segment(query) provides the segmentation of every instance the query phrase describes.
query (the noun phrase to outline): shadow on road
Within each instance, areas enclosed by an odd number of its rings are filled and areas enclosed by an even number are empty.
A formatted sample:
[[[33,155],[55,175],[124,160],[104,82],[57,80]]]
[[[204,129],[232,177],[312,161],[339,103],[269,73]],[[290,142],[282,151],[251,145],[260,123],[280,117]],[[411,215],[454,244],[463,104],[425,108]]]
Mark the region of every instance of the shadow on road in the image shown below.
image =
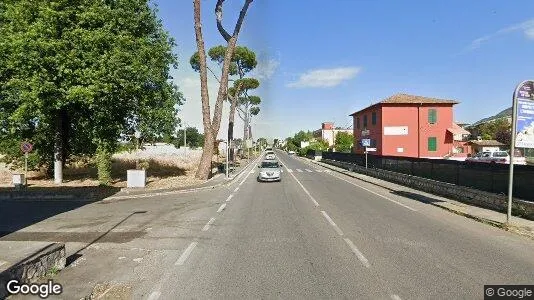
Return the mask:
[[[94,202],[102,200],[119,192],[121,188],[107,187],[44,187],[40,188],[32,188],[25,191],[15,191],[11,188],[0,188],[0,242],[3,237],[21,229],[62,213],[73,210]]]
[[[424,195],[411,192],[407,191],[391,191],[392,194],[398,195],[424,203],[430,204],[435,203],[445,202],[445,201],[437,199],[438,198],[429,197]]]

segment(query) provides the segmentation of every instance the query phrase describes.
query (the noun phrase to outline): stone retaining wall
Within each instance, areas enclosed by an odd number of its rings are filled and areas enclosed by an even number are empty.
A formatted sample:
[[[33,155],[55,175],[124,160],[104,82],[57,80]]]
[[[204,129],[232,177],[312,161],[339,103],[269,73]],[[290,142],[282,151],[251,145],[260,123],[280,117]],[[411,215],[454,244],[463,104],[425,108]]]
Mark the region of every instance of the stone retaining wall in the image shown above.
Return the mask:
[[[21,283],[31,283],[46,275],[51,269],[59,270],[64,269],[66,262],[66,258],[65,245],[62,243],[52,243],[16,264],[12,266],[0,273],[0,299],[3,299],[8,296],[6,289],[6,286],[9,281],[14,279],[19,281]]]
[[[501,194],[496,194],[471,188],[461,186],[405,174],[379,169],[366,168],[358,165],[345,162],[323,159],[322,162],[352,171],[406,186],[419,190],[438,195],[481,207],[503,212],[507,210],[508,196]],[[534,203],[515,198],[513,199],[512,212],[514,215],[534,220]]]

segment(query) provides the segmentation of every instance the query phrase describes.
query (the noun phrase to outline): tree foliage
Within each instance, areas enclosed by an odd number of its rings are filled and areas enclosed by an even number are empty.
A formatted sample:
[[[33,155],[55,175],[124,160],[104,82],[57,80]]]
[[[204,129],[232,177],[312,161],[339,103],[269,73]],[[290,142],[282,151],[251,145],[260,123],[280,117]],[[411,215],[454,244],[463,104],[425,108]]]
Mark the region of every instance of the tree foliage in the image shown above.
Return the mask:
[[[501,118],[503,119],[498,119],[494,121],[484,123],[478,126],[477,131],[481,138],[487,140],[493,139],[498,141],[508,146],[511,144],[511,123],[505,118]]]
[[[345,132],[337,132],[335,137],[334,146],[337,152],[350,152],[354,141],[353,134]]]
[[[186,143],[188,147],[194,148],[203,147],[204,143],[204,134],[200,133],[198,129],[194,127],[187,127],[186,130]],[[177,133],[176,138],[173,140],[173,144],[178,148],[182,147],[184,144],[184,131],[180,129]]]
[[[39,164],[49,164],[53,160],[54,136],[62,138],[64,154],[86,154],[93,155],[99,152],[104,159],[116,148],[120,136],[130,136],[137,128],[147,137],[174,131],[176,108],[183,100],[175,85],[169,82],[169,69],[178,62],[172,51],[174,44],[146,0],[130,1],[112,1],[76,0],[40,1],[22,0],[18,1],[3,1],[0,8],[0,109],[0,139],[15,142],[25,139],[35,143],[35,153],[39,158]]]

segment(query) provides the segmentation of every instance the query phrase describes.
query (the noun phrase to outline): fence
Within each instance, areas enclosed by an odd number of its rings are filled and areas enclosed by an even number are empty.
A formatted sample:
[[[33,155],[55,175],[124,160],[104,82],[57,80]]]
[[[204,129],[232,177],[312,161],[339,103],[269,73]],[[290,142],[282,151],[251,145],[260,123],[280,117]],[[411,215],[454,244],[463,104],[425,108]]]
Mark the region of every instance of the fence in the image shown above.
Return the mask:
[[[494,193],[508,194],[508,185],[509,165],[501,164],[472,163],[459,161],[438,159],[428,159],[404,157],[386,156],[368,155],[368,167],[382,169],[454,184],[461,186],[469,187]],[[534,201],[534,166],[514,165],[514,189],[513,193],[515,197],[529,201]],[[323,152],[321,158],[354,163],[365,167],[365,155],[351,153]]]

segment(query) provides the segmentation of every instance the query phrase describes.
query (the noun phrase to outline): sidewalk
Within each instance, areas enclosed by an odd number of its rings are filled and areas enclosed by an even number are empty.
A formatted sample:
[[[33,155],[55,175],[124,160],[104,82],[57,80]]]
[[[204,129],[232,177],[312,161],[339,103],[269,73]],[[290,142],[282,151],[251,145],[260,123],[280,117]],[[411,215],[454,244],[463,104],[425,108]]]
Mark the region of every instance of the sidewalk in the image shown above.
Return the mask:
[[[426,203],[475,220],[484,223],[534,239],[534,221],[529,220],[513,216],[510,226],[506,224],[506,214],[492,210],[479,207],[467,204],[454,200],[431,194],[404,186],[369,176],[353,172],[325,163],[302,158],[307,161],[322,166],[326,168],[346,175],[375,185],[393,192],[407,192],[416,193],[422,196],[418,200]],[[441,201],[425,201],[424,196],[438,199]]]

